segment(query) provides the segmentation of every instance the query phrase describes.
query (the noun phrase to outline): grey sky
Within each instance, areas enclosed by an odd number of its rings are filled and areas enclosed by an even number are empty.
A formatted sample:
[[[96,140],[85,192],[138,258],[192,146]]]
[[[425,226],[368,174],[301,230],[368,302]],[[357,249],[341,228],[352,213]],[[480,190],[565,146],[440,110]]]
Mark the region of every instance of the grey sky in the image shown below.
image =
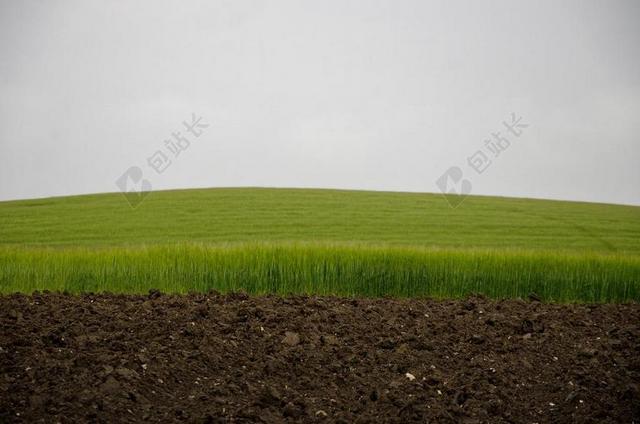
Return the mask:
[[[459,166],[473,185],[472,194],[532,197],[640,204],[640,2],[636,1],[317,1],[0,1],[0,200],[118,190],[114,182],[131,165],[139,166],[155,189],[226,186],[324,187],[437,192],[436,179],[452,166]],[[165,148],[164,142],[194,112],[211,124],[160,176],[146,163],[155,151]],[[496,130],[509,136],[503,125],[513,112],[530,126],[478,176],[466,162]]]

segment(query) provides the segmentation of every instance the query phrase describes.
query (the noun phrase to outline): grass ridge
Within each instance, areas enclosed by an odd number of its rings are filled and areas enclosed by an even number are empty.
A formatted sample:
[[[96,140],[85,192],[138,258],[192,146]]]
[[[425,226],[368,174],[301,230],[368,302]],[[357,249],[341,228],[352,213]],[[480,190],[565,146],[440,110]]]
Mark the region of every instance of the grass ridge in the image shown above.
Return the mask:
[[[562,302],[617,302],[640,301],[640,258],[632,255],[585,253],[566,253],[518,250],[456,250],[403,247],[304,243],[300,244],[257,243],[226,246],[183,244],[139,247],[75,248],[0,248],[0,293],[46,290],[65,291],[73,293],[89,292],[144,293],[153,288],[172,293],[215,290],[224,292],[241,290],[253,294],[308,294],[375,297],[380,296],[454,298],[476,293],[495,298],[523,298],[533,291],[547,301]]]

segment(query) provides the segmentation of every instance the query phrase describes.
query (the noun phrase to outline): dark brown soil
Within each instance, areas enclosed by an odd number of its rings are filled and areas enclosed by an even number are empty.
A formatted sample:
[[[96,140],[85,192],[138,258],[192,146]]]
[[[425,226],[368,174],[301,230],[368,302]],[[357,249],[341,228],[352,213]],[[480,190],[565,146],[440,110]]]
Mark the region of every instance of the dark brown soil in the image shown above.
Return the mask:
[[[454,301],[326,298],[312,297],[249,297],[241,294],[170,296],[153,293],[147,296],[86,295],[78,296],[47,294],[0,296],[0,422],[9,422],[273,422],[515,422],[519,423],[568,422],[605,422],[628,423],[640,421],[640,305],[563,306],[519,301],[492,301],[481,298]]]

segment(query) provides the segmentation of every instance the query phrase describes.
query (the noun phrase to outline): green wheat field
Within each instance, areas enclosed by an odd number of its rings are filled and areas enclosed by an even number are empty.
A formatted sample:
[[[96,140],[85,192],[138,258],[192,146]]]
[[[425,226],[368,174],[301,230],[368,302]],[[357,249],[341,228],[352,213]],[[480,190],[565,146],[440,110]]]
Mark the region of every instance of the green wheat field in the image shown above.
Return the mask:
[[[151,289],[179,293],[210,290],[286,294],[292,293],[355,296],[423,296],[446,298],[478,293],[497,298],[525,298],[532,292],[548,302],[623,302],[640,300],[640,207],[572,202],[469,196],[458,208],[452,209],[442,195],[428,194],[306,189],[226,189],[154,191],[134,210],[119,193],[0,202],[0,293],[39,291],[144,293]]]

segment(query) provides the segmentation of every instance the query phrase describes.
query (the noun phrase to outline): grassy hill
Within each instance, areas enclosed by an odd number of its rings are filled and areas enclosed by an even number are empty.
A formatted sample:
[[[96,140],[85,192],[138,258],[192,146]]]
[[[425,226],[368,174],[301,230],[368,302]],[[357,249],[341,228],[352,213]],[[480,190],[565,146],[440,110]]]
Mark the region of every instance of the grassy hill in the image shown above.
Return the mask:
[[[213,189],[152,192],[137,209],[131,209],[122,196],[118,193],[5,202],[0,202],[0,244],[64,246],[107,246],[188,242],[216,243],[265,241],[270,242],[294,241],[366,243],[447,248],[534,249],[629,253],[640,254],[640,207],[555,201],[470,196],[456,209],[451,208],[441,195],[431,194],[299,189],[248,189]]]
[[[0,202],[0,292],[43,290],[141,292],[153,287],[171,291],[243,289],[254,293],[295,292],[356,295],[459,296],[475,291],[498,297],[519,297],[533,291],[551,300],[618,301],[640,299],[640,207],[585,203],[469,196],[458,208],[452,209],[441,195],[428,194],[298,189],[260,189],[244,188],[165,191],[151,193],[137,209],[132,209],[120,193],[5,202]]]

